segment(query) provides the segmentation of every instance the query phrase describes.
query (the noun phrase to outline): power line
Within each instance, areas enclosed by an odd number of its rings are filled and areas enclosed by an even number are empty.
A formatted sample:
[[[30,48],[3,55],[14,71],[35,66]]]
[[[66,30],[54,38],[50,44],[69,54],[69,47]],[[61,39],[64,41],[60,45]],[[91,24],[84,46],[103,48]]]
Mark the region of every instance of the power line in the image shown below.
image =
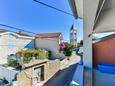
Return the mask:
[[[38,3],[48,7],[58,11],[68,15],[73,16],[72,14],[65,11],[57,8],[55,7],[45,3],[37,0],[32,0]]]
[[[29,33],[35,34],[36,36],[36,33],[28,31],[21,29],[11,26],[3,24],[0,24],[0,26],[2,26],[10,28],[17,30],[22,31]],[[49,39],[44,39],[45,40],[55,41],[57,40],[51,39],[47,38]],[[15,33],[17,33],[17,32],[6,29],[5,30]],[[66,41],[68,40],[64,40],[62,41]],[[43,38],[41,39],[43,40]]]
[[[25,30],[15,27],[3,24],[0,24],[0,26],[2,26],[10,28],[17,30],[22,31],[33,34],[37,34],[36,33]]]

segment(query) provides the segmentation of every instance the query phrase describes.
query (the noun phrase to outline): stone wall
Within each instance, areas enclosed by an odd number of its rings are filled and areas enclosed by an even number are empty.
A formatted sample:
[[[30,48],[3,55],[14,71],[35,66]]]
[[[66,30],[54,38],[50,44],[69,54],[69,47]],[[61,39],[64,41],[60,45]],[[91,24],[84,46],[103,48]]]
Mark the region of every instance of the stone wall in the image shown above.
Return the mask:
[[[55,60],[51,61],[50,60],[47,64],[47,71],[46,69],[47,73],[47,80],[48,80],[54,76],[60,69],[60,61],[58,60],[53,61]]]
[[[43,83],[42,84],[46,82],[56,74],[60,69],[60,61],[58,60],[54,60],[50,61],[43,63],[35,65],[34,63],[29,64],[28,66],[34,65],[32,67],[28,67],[20,72],[17,76],[17,80],[19,84],[19,86],[34,86],[39,83]],[[35,69],[36,68],[41,68],[39,67],[43,67],[42,76],[43,74],[42,79],[43,80],[38,82],[38,78],[40,78],[35,76],[39,74],[36,74]]]
[[[32,86],[32,82],[33,84],[32,79],[32,68],[28,69],[27,69],[21,72],[17,75],[17,80],[19,84],[19,86]]]
[[[27,68],[26,68],[20,72],[17,76],[17,80],[19,84],[19,86],[34,86],[39,83],[42,82],[44,82],[46,79],[46,72],[47,68],[46,70],[47,66],[47,64],[46,66],[47,62],[42,62],[37,64],[33,63],[32,63],[27,66]],[[43,71],[38,70],[38,72],[34,71],[37,69],[41,69],[39,68],[43,68]],[[41,72],[40,73],[40,74],[37,73]],[[42,81],[41,79],[42,77]]]

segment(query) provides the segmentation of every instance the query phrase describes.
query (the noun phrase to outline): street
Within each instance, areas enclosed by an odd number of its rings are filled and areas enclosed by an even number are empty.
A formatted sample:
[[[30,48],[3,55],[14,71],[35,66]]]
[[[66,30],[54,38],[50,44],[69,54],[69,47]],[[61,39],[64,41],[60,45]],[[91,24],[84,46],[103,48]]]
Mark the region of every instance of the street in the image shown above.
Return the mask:
[[[77,65],[78,64],[74,64],[65,69],[60,71],[46,83],[44,86],[69,86],[69,84],[73,76],[75,69]]]

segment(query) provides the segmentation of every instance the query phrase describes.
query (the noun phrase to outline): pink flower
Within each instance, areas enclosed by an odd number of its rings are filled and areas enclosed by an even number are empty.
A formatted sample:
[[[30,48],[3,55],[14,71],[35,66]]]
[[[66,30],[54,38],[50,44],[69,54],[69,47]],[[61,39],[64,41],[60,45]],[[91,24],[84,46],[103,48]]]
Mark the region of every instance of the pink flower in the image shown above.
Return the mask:
[[[65,47],[65,45],[66,44],[62,43],[60,45],[60,51],[63,51]]]

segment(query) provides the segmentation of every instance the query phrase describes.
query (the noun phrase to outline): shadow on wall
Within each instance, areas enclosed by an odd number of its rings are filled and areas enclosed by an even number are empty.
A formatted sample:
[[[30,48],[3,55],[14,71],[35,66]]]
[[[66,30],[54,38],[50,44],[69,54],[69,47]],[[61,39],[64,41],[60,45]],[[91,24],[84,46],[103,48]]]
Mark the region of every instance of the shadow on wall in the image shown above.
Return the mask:
[[[35,39],[32,39],[32,41],[26,45],[25,46],[24,48],[31,49],[35,49]]]

